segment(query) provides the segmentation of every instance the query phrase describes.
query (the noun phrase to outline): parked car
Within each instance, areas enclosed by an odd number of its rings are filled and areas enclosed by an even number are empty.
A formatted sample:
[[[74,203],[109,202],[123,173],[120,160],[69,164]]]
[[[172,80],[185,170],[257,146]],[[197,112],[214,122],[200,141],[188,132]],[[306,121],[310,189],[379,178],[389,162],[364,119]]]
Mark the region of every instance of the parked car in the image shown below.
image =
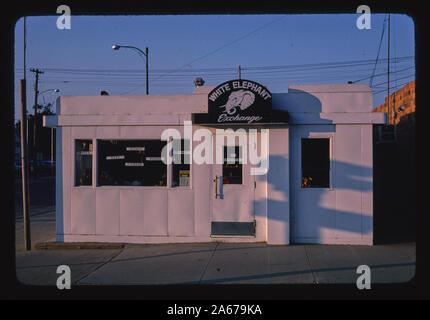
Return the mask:
[[[42,160],[37,162],[38,166],[37,167],[38,172],[38,176],[50,176],[54,174],[55,174],[55,161],[46,160]]]
[[[40,162],[40,166],[42,167],[55,168],[55,161],[47,160],[43,160]]]
[[[22,169],[21,160],[15,160],[14,167],[14,172],[16,177],[21,177]],[[31,175],[34,171],[33,160],[29,160],[29,174]]]

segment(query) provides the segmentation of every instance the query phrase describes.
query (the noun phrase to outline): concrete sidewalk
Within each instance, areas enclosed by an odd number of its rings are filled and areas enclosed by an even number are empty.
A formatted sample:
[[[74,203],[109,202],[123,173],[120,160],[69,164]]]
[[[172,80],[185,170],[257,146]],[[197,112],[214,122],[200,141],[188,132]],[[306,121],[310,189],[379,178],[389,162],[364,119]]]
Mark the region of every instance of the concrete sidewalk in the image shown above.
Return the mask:
[[[415,244],[380,245],[371,247],[363,246],[301,245],[273,246],[262,243],[246,244],[211,243],[189,244],[171,244],[149,245],[127,244],[122,248],[114,249],[98,249],[33,250],[27,253],[23,248],[23,229],[22,220],[18,219],[16,223],[16,264],[17,278],[22,284],[55,286],[57,278],[56,269],[59,265],[65,264],[71,268],[72,285],[187,284],[239,284],[344,283],[355,284],[358,276],[356,270],[358,266],[364,264],[370,266],[372,283],[398,283],[410,281],[415,272]],[[55,224],[54,211],[32,217],[32,244],[54,240]]]

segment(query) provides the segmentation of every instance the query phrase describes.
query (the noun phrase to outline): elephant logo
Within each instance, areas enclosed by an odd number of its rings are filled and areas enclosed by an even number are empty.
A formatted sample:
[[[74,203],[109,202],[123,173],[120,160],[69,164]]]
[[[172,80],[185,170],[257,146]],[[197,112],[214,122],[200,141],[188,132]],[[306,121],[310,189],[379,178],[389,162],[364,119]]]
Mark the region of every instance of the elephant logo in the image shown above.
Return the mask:
[[[242,89],[231,93],[226,104],[218,107],[226,109],[222,112],[224,112],[230,115],[234,115],[236,112],[238,107],[239,107],[241,111],[246,109],[253,104],[255,100],[255,96],[253,92],[249,91],[246,91]]]

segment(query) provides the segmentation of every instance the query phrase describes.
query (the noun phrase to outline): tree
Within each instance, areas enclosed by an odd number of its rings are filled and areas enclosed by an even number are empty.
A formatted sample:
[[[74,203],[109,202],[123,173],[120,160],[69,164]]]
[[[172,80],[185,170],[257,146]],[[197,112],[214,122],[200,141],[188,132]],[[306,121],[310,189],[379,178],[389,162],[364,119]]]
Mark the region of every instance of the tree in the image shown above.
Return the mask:
[[[28,141],[29,159],[35,159],[35,151],[33,145],[34,129],[34,124],[36,121],[36,138],[37,152],[42,154],[42,158],[46,160],[51,160],[51,142],[53,145],[53,151],[55,156],[55,129],[52,133],[50,128],[43,127],[43,115],[51,115],[55,114],[53,111],[53,105],[49,103],[45,105],[38,105],[37,107],[38,113],[37,111],[36,117],[32,114],[27,113],[28,129]],[[19,119],[15,124],[15,129],[19,133],[21,122]],[[21,136],[18,134],[19,140]]]

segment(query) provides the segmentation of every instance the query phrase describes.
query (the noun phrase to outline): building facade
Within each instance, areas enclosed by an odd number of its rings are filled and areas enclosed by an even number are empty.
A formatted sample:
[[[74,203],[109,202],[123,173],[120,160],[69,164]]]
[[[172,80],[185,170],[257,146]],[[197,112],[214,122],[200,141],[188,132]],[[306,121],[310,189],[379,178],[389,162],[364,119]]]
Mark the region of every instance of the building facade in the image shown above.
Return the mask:
[[[385,114],[372,112],[372,92],[368,86],[359,84],[333,85],[290,85],[287,93],[270,93],[267,88],[251,80],[231,80],[216,87],[199,86],[192,94],[177,95],[107,96],[62,96],[57,101],[57,115],[44,117],[45,127],[57,127],[56,208],[56,241],[77,242],[83,241],[144,243],[207,242],[214,241],[237,242],[266,242],[270,244],[310,243],[373,245],[373,181],[372,138],[373,124],[385,123]]]
[[[385,97],[385,103],[377,107],[372,111],[376,112],[380,112],[387,113],[388,120],[388,124],[398,124],[403,117],[408,118],[413,117],[416,109],[415,102],[415,81],[412,81],[400,89],[390,95],[389,98]],[[389,112],[388,109],[388,101],[389,103]]]

